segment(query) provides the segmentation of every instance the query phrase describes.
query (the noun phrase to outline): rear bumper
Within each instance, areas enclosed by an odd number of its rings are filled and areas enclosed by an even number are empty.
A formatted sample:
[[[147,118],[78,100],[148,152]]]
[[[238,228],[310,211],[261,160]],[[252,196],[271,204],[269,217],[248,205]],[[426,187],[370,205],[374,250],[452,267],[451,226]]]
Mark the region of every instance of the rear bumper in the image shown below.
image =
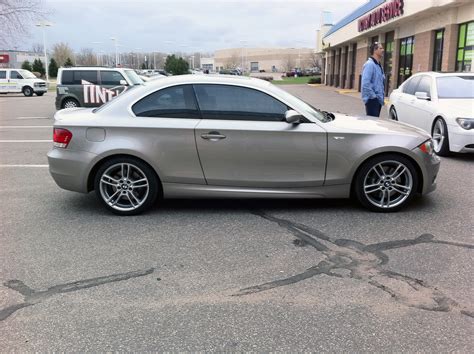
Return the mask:
[[[91,164],[96,155],[88,152],[80,151],[71,151],[66,149],[54,148],[47,153],[49,169],[51,175],[58,186],[64,189],[82,193],[88,193],[87,181]]]

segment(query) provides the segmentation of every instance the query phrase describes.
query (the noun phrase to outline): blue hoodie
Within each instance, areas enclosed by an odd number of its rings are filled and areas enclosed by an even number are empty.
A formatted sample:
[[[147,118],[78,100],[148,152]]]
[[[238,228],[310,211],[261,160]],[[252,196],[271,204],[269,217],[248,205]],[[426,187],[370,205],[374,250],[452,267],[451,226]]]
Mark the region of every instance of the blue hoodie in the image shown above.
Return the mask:
[[[376,63],[375,59],[369,58],[363,67],[362,72],[361,93],[363,102],[366,103],[370,99],[377,98],[379,102],[383,107],[384,103],[384,88],[385,76],[382,67]]]

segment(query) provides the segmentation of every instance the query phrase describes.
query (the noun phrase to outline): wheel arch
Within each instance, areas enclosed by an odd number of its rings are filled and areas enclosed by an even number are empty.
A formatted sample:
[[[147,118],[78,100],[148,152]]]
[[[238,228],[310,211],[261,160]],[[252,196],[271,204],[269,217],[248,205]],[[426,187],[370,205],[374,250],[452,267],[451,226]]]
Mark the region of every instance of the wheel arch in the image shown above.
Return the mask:
[[[163,191],[163,187],[161,179],[156,169],[149,163],[144,159],[135,155],[126,153],[117,153],[109,155],[103,157],[97,161],[95,163],[89,172],[87,180],[87,192],[90,192],[94,190],[94,183],[95,177],[100,167],[106,162],[112,159],[120,157],[131,158],[136,159],[148,166],[154,173],[160,188],[159,189],[160,197],[162,197]]]
[[[362,161],[360,162],[358,166],[355,170],[352,176],[351,180],[351,184],[350,191],[351,197],[355,197],[355,181],[359,172],[364,164],[368,161],[374,158],[385,155],[398,155],[407,159],[412,163],[416,170],[418,177],[418,184],[416,192],[418,193],[422,193],[423,189],[424,182],[424,178],[423,173],[418,163],[414,158],[407,154],[397,151],[383,151],[385,152],[380,152],[373,155],[367,157]]]

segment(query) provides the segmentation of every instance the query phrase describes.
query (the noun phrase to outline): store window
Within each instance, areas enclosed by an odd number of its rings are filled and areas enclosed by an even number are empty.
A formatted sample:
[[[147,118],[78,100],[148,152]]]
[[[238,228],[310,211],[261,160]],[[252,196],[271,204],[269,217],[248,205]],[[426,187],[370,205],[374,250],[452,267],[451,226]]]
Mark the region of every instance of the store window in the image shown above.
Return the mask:
[[[412,72],[414,45],[415,40],[414,36],[410,36],[412,37],[408,37],[400,39],[400,51],[398,79],[398,85],[402,84],[405,80],[411,76]]]
[[[474,58],[474,21],[467,23],[461,24],[459,28],[458,44],[457,53],[456,67],[456,71],[466,72],[470,72],[473,68],[472,67],[472,62]]]
[[[442,30],[436,30],[435,33],[434,51],[433,60],[433,65],[432,70],[435,71],[441,71],[442,61],[443,50],[444,34],[444,29],[440,29]]]
[[[394,31],[391,31],[386,33],[385,40],[384,65],[384,70],[386,78],[385,83],[385,95],[387,95],[391,85],[391,75],[393,64],[394,37]]]

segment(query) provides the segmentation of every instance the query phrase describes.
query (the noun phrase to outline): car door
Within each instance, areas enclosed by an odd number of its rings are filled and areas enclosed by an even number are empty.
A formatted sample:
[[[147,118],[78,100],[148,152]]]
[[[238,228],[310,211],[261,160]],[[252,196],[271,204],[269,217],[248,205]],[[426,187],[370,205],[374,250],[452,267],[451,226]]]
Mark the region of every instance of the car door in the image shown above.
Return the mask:
[[[200,114],[198,110],[193,90],[191,85],[177,85],[158,90],[142,98],[132,106],[132,110],[137,117],[130,122],[131,126],[124,127],[127,135],[136,134],[142,148],[141,152],[150,160],[159,171],[160,179],[164,183],[205,184],[205,181],[198,155],[195,141],[194,130],[200,120]]]
[[[10,89],[9,93],[10,92],[20,92],[22,91],[23,83],[23,77],[19,72],[15,70],[11,70],[10,73],[10,77],[8,81]]]
[[[415,112],[413,109],[413,104],[416,99],[415,94],[415,90],[422,76],[415,76],[408,79],[406,83],[404,83],[400,96],[398,105],[396,107],[397,112],[399,121],[407,123],[412,124],[413,116]]]
[[[5,70],[0,70],[0,93],[7,93],[9,88],[8,89],[7,71]]]
[[[429,99],[416,98],[410,102],[412,112],[413,112],[410,118],[410,123],[426,131],[431,134],[431,126],[434,112],[435,108],[435,104],[432,100],[432,97],[434,97],[432,88],[433,84],[431,76],[426,75],[422,75],[420,80],[417,86],[415,92],[415,96],[417,92],[426,94]]]
[[[100,76],[100,86],[97,86],[96,91],[96,101],[102,104],[110,100],[124,91],[128,85],[126,80],[124,76],[120,72],[112,70],[102,70],[99,72]]]
[[[327,152],[327,137],[325,131],[315,123],[309,122],[297,124],[288,124],[283,117],[289,107],[272,96],[255,89],[231,85],[199,84],[194,87],[202,118],[195,130],[196,144],[207,184],[219,186],[250,187],[300,187],[319,186],[324,183]]]

